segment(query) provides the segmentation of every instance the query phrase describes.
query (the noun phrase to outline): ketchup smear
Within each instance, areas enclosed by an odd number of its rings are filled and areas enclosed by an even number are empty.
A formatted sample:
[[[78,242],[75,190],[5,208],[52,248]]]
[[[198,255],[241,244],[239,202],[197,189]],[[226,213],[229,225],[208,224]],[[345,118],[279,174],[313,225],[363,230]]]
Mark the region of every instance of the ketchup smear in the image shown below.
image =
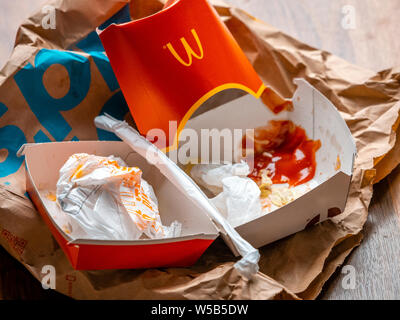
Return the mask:
[[[319,140],[309,140],[305,131],[302,127],[294,125],[292,121],[279,121],[271,120],[266,127],[259,127],[254,130],[254,148],[255,152],[254,159],[254,169],[248,176],[253,179],[256,183],[261,184],[261,170],[266,169],[268,175],[274,184],[288,183],[291,187],[302,184],[310,180],[314,177],[316,167],[315,152],[320,148],[321,144]],[[249,138],[245,135],[242,140],[242,147],[245,148]]]

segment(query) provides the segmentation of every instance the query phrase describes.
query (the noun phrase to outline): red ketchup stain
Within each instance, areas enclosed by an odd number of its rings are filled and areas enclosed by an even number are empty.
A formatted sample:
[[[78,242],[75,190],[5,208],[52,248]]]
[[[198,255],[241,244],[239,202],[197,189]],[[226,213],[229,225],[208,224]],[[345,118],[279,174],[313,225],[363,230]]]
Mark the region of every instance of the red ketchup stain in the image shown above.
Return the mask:
[[[304,183],[312,179],[315,174],[316,166],[315,153],[320,148],[321,144],[319,140],[310,140],[307,136],[305,130],[301,127],[296,125],[291,121],[278,121],[272,120],[266,126],[255,128],[254,133],[254,169],[249,175],[256,183],[260,184],[261,180],[261,170],[266,169],[268,175],[274,184],[288,183],[291,186],[296,186]],[[253,144],[249,141],[252,137],[244,136],[242,140],[242,149]]]

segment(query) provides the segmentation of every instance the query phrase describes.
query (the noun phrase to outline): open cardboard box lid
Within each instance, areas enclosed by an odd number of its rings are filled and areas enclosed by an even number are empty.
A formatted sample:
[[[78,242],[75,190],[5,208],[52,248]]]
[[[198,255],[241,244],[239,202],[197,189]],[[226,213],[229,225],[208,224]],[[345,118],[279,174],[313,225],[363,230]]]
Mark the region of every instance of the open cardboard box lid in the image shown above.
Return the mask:
[[[201,129],[208,128],[251,129],[265,124],[272,119],[289,119],[306,130],[308,137],[314,140],[320,139],[322,146],[316,154],[317,172],[313,180],[308,185],[310,190],[301,197],[281,208],[252,221],[235,227],[240,234],[254,246],[258,247],[303,229],[307,226],[338,214],[344,210],[351,177],[355,152],[355,145],[346,124],[332,103],[304,80],[296,80],[298,88],[292,100],[295,109],[290,112],[285,110],[275,115],[259,99],[266,88],[235,40],[210,4],[205,0],[179,0],[168,2],[164,9],[149,17],[118,25],[112,25],[99,33],[100,37],[137,126],[141,134],[151,137],[154,129],[165,132],[165,141],[158,139],[156,145],[172,154],[178,151],[180,133],[185,128]],[[239,89],[248,94],[219,107],[206,112],[196,117],[192,117],[211,98],[228,89]],[[171,130],[170,122],[176,122],[176,128]],[[226,239],[229,246],[233,249],[230,240]]]
[[[189,266],[195,262],[218,235],[218,231],[208,216],[196,207],[157,169],[123,142],[109,141],[82,141],[78,142],[60,142],[24,145],[21,153],[25,154],[27,182],[27,191],[45,221],[75,269],[89,270],[102,269],[144,268],[175,266]],[[176,220],[182,223],[182,237],[151,240],[117,241],[81,239],[72,239],[64,230],[64,226],[67,222],[65,214],[55,200],[55,190],[60,168],[73,153],[85,153],[106,156],[114,155],[123,159],[128,165],[137,166],[143,171],[143,177],[153,186],[158,200],[161,219],[165,226]]]

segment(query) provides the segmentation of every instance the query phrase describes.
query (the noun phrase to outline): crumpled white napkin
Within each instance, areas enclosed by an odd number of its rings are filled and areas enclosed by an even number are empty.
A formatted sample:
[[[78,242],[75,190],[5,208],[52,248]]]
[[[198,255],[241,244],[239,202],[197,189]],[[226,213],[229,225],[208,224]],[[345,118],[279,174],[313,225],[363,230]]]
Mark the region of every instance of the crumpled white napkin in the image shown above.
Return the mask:
[[[262,208],[260,200],[260,194],[261,192],[257,184],[249,178],[245,178],[237,176],[230,176],[222,179],[223,191],[215,197],[210,200],[225,217],[232,226],[235,227],[254,219],[262,215]]]
[[[250,171],[248,164],[243,161],[241,162],[232,164],[199,164],[195,165],[191,168],[190,175],[198,184],[212,192],[215,195],[220,194],[223,190],[223,184],[222,180],[227,177],[237,176],[242,177],[247,177]]]

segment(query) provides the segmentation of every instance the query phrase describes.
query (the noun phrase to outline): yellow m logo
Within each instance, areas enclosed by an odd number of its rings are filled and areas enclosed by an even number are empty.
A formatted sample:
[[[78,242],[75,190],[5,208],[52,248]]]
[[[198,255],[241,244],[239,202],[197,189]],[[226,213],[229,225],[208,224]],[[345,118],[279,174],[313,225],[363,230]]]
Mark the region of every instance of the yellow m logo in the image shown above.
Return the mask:
[[[174,57],[183,65],[187,67],[191,65],[193,61],[192,57],[194,56],[196,58],[200,60],[202,59],[204,55],[203,53],[203,49],[199,38],[195,30],[196,29],[191,29],[191,32],[195,40],[198,47],[199,53],[199,54],[195,53],[188,43],[184,37],[180,39],[185,50],[187,54],[188,60],[188,62],[184,61],[178,54],[173,47],[171,43],[168,43],[166,46]]]

